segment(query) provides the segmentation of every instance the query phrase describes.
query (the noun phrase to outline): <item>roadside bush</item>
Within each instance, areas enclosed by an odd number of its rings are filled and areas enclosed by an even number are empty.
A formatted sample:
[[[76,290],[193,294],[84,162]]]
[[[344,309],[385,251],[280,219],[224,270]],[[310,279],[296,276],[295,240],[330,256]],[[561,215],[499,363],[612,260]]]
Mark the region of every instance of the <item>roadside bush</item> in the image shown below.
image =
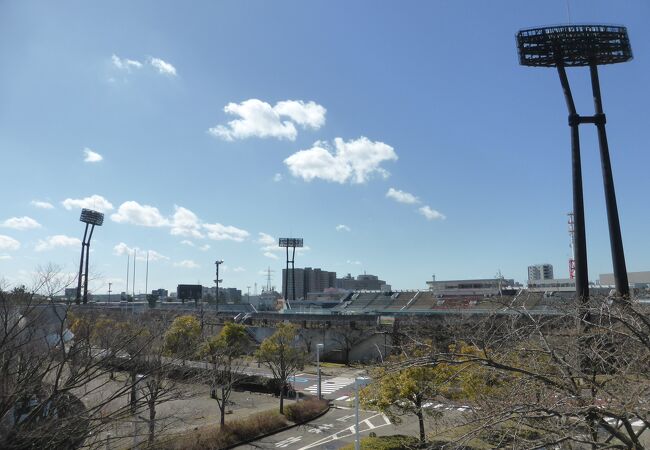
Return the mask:
[[[165,442],[158,442],[154,447],[163,450],[215,450],[224,448],[256,437],[276,430],[288,425],[287,419],[275,411],[268,411],[255,414],[242,419],[233,420],[219,429],[214,429],[213,427],[196,430]]]
[[[328,406],[328,400],[319,400],[315,398],[310,398],[303,401],[296,402],[285,407],[285,417],[289,420],[295,423],[302,423],[310,420],[325,410]]]

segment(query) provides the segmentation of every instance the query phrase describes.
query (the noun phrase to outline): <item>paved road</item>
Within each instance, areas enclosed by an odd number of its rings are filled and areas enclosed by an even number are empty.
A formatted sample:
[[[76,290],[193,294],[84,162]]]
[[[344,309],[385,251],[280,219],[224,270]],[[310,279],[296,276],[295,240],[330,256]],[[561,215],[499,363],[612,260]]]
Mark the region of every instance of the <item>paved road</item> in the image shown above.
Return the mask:
[[[329,412],[320,418],[306,425],[293,428],[284,432],[276,434],[244,446],[236,447],[243,450],[264,449],[293,450],[306,450],[310,449],[333,450],[355,441],[355,413],[353,408],[332,408]],[[370,411],[360,411],[360,433],[361,437],[367,436],[371,430],[378,435],[404,433],[405,428],[404,424],[400,425],[400,431],[382,414]]]
[[[257,441],[253,444],[237,447],[243,450],[263,449],[310,450],[335,450],[355,441],[355,408],[338,406],[333,408],[322,417],[306,425],[294,428]],[[393,424],[381,413],[361,410],[360,415],[360,438],[366,437],[371,431],[379,436],[386,435],[403,434],[417,437],[419,433],[419,425],[415,417],[404,417],[402,422],[398,425]],[[440,424],[450,426],[457,422],[470,408],[464,406],[436,403],[431,403],[426,406],[444,413],[444,419],[440,419]],[[427,433],[433,431],[431,422],[427,421]]]

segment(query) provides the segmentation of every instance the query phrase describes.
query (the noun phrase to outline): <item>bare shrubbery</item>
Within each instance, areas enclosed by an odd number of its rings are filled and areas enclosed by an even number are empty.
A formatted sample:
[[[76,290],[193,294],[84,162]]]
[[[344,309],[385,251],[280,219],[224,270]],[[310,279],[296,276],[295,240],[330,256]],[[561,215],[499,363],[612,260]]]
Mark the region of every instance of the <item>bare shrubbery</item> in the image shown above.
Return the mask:
[[[230,421],[220,428],[209,427],[198,430],[180,437],[157,443],[154,448],[165,450],[218,450],[242,442],[250,440],[288,425],[287,418],[274,411],[269,411],[251,415],[245,418]]]
[[[299,401],[289,405],[285,409],[285,417],[289,420],[295,423],[303,423],[311,420],[326,410],[329,403],[327,400],[319,400],[316,398],[309,398],[303,401]]]
[[[650,426],[650,318],[648,309],[633,303],[593,297],[589,302],[558,301],[542,314],[524,307],[524,301],[505,303],[488,316],[459,320],[454,328],[447,323],[449,333],[444,343],[436,342],[425,335],[427,330],[411,331],[403,337],[402,358],[388,366],[388,372],[398,372],[414,367],[438,367],[442,365],[453,369],[445,382],[456,399],[473,407],[464,414],[464,422],[438,432],[436,436],[447,436],[453,445],[461,446],[480,441],[494,447],[523,448],[539,448],[555,446],[562,448],[645,448],[640,434]]]

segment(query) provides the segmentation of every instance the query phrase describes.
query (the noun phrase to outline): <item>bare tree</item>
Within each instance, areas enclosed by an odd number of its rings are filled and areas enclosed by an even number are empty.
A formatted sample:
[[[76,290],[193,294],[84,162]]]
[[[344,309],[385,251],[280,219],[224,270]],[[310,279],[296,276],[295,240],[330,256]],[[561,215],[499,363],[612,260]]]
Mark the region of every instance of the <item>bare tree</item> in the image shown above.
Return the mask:
[[[474,439],[485,439],[493,446],[515,448],[621,448],[646,449],[642,435],[650,426],[650,310],[639,304],[600,297],[583,302],[555,300],[555,304],[545,310],[528,308],[535,303],[525,298],[507,304],[505,296],[502,308],[482,318],[475,317],[456,330],[450,346],[440,349],[433,349],[425,356],[412,357],[400,367],[449,365],[457,368],[457,393],[473,406],[472,412],[467,414],[466,431],[455,443],[462,446]]]
[[[124,401],[132,390],[133,382],[119,383],[111,379],[110,372],[116,361],[127,363],[136,355],[142,354],[150,347],[145,339],[133,346],[134,337],[125,336],[121,342],[114,341],[103,347],[95,332],[98,321],[105,320],[91,306],[77,307],[51,301],[49,296],[34,294],[42,289],[55,293],[58,284],[56,270],[47,269],[44,277],[31,291],[21,288],[0,290],[0,447],[4,449],[41,448],[75,448],[81,446],[91,448],[106,444],[106,432],[122,420],[131,416],[131,405]],[[135,409],[143,407],[142,400]]]
[[[263,341],[258,351],[258,356],[261,362],[267,366],[271,371],[275,380],[277,381],[280,393],[280,413],[283,414],[284,396],[285,391],[289,377],[297,372],[297,370],[303,366],[305,361],[305,353],[297,345],[297,329],[295,325],[287,323],[279,324],[275,333]]]
[[[211,388],[211,397],[217,401],[220,412],[220,423],[222,427],[225,423],[225,412],[232,390],[246,366],[245,360],[241,359],[250,347],[250,340],[244,325],[227,322],[219,334],[210,338],[203,343],[200,354],[207,359],[209,366],[209,376]]]

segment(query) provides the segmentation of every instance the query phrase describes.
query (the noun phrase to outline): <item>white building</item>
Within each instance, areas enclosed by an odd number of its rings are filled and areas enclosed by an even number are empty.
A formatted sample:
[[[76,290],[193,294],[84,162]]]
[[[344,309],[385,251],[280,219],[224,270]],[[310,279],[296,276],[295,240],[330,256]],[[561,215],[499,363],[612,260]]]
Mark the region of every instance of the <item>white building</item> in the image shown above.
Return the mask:
[[[529,282],[536,280],[552,280],[554,277],[552,264],[539,264],[528,266],[528,278]]]
[[[627,272],[628,282],[631,287],[643,288],[644,287],[650,286],[650,271],[646,271],[642,272]],[[599,274],[599,281],[600,285],[607,286],[611,286],[615,285],[614,274],[611,273],[607,274]]]

